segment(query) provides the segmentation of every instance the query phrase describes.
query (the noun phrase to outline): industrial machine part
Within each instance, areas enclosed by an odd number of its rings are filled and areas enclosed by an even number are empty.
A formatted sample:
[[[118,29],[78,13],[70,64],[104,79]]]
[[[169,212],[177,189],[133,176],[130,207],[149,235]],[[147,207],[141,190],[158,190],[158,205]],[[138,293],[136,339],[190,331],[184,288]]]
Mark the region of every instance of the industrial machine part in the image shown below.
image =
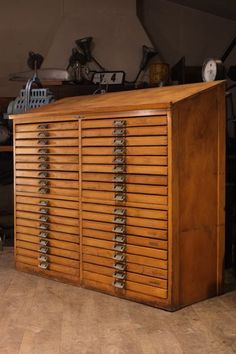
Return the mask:
[[[92,54],[91,48],[93,39],[93,37],[84,37],[86,38],[79,39],[75,41],[76,44],[81,51],[86,61],[86,63],[91,62],[93,61],[99,68],[101,71],[105,71],[105,69],[97,60]]]

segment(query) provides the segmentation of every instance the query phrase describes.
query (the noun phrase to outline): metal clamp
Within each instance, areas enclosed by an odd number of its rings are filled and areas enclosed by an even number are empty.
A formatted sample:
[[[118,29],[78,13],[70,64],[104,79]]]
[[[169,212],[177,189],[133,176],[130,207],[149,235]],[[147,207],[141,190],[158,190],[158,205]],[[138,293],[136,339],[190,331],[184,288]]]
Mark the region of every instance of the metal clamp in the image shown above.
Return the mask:
[[[123,262],[125,259],[125,254],[121,253],[115,253],[112,258],[114,258],[112,259],[120,262]]]
[[[39,188],[38,191],[40,194],[45,194],[49,193],[49,188]]]
[[[124,216],[126,214],[126,210],[123,208],[115,208],[114,210],[114,214],[117,215]]]
[[[39,261],[46,262],[48,261],[48,256],[44,254],[40,254],[38,258]]]
[[[47,215],[42,215],[39,217],[39,221],[46,222],[48,222],[49,218],[49,216]]]
[[[38,129],[48,129],[49,125],[48,127],[48,124],[40,124],[39,126],[38,124]]]
[[[121,201],[121,202],[126,200],[126,195],[124,194],[115,194],[114,199],[117,201]]]
[[[44,208],[40,208],[39,211],[39,213],[47,215],[49,214],[49,209]]]
[[[49,137],[49,133],[47,132],[39,132],[38,134],[38,138],[40,138],[44,139],[48,137]]]
[[[42,269],[46,269],[44,270],[48,269],[49,265],[49,263],[47,262],[42,262],[38,264],[40,265],[38,266]]]
[[[124,271],[126,268],[126,264],[117,262],[113,264],[113,268],[117,270]]]
[[[113,140],[113,144],[116,146],[125,146],[125,139],[123,138],[117,138]]]
[[[113,277],[117,278],[115,279],[124,280],[126,277],[126,273],[125,272],[121,272],[117,271],[119,272],[114,272],[113,275]]]
[[[126,123],[126,121],[124,120],[117,120],[113,121],[113,126],[116,127],[124,127]]]
[[[39,171],[38,176],[42,178],[47,178],[49,176],[48,172],[40,172]]]
[[[50,235],[48,234],[50,233],[46,232],[41,231],[40,233],[39,231],[39,237],[46,238]]]
[[[38,142],[38,145],[48,145],[48,140],[46,139],[40,139],[42,140],[38,140],[37,144]]]
[[[39,251],[40,252],[44,254],[46,254],[49,250],[50,249],[46,246],[40,246]]]
[[[113,151],[114,155],[124,155],[125,153],[125,148],[121,147],[114,147]]]
[[[49,206],[49,201],[47,200],[40,200],[39,203],[39,205],[44,206]]]
[[[42,246],[47,246],[48,244],[48,240],[44,239],[40,239],[39,244]]]
[[[49,225],[48,224],[44,224],[40,223],[39,228],[43,230],[48,230],[49,229]]]
[[[123,289],[125,286],[125,282],[117,280],[116,279],[113,283],[113,286],[117,288]]]
[[[112,248],[114,251],[119,252],[124,252],[125,250],[125,245],[123,244],[115,244]]]
[[[39,154],[43,154],[44,155],[49,153],[49,150],[47,149],[39,149],[38,152]]]

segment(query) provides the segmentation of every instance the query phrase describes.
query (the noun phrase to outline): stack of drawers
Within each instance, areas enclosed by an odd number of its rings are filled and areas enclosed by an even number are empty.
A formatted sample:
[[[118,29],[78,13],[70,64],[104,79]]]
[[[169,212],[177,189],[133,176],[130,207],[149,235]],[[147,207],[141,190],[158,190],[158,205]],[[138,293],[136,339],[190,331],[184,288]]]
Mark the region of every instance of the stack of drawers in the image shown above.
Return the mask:
[[[17,265],[24,269],[30,269],[38,272],[42,272],[55,278],[78,283],[79,279],[79,156],[78,120],[73,121],[53,122],[47,122],[32,124],[17,124],[15,130],[15,155],[16,227],[16,259]]]
[[[167,148],[167,116],[153,116],[151,117],[138,117],[103,119],[87,119],[82,122],[82,232],[83,275],[81,275],[84,285],[114,294],[119,293],[128,297],[152,301],[154,297],[166,299],[168,294],[168,278],[167,274],[168,266],[167,257],[168,239],[167,235],[168,221],[168,180],[167,171],[168,167]]]

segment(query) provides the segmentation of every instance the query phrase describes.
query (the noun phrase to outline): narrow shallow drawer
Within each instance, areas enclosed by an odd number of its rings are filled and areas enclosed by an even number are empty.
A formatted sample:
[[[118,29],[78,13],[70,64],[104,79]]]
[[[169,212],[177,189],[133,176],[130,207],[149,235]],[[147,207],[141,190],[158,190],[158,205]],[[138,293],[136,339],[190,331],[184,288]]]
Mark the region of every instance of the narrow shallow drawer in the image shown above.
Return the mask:
[[[131,146],[125,148],[125,155],[130,157],[135,156],[135,159],[137,159],[137,156],[165,156],[168,154],[168,150],[167,146],[142,146],[138,147],[134,146],[135,147]],[[93,156],[109,156],[114,155],[114,148],[109,146],[107,147],[100,147],[98,152],[97,147],[83,147],[82,152],[82,153],[84,160],[87,155],[90,159]]]
[[[16,188],[16,192],[22,192],[26,193],[26,195],[30,193],[37,194],[41,194],[45,199],[45,196],[51,197],[49,196],[55,196],[56,198],[65,197],[73,197],[75,200],[78,199],[78,190],[73,189],[59,188],[44,187],[36,186],[18,185],[17,183]]]
[[[19,139],[15,140],[15,146],[18,147],[33,147],[35,148],[36,146],[41,147],[55,147],[59,146],[64,147],[78,147],[78,138],[63,138],[59,139]]]
[[[73,209],[68,211],[74,217],[73,215],[78,215],[79,206],[79,202],[63,200],[46,199],[42,198],[27,196],[23,196],[17,195],[16,198],[16,204],[18,207],[18,203],[26,204],[31,205],[36,205],[40,207],[44,207],[55,208],[53,207],[62,208],[63,213],[67,211],[64,209]],[[68,216],[70,215],[66,215],[64,216]],[[75,213],[77,214],[72,214]]]
[[[54,130],[58,131],[73,130],[77,130],[78,128],[78,122],[76,119],[75,121],[55,122],[34,123],[32,123],[16,124],[16,133],[21,132],[33,132],[38,131],[36,132],[45,131],[49,131]]]
[[[52,130],[48,130],[47,131],[43,131],[23,132],[16,132],[15,137],[16,141],[18,139],[50,139],[73,138],[77,138],[78,136],[78,130],[68,130],[62,131]]]
[[[23,211],[18,211],[17,209],[16,213],[16,217],[18,218],[22,218],[30,220],[39,221],[48,223],[52,224],[51,223],[66,225],[79,226],[79,219],[77,218],[65,217],[59,216],[55,216],[43,213],[42,212],[38,213],[29,212]]]
[[[163,166],[167,166],[168,162],[168,158],[165,156],[146,156],[148,155],[142,156],[129,156],[125,155],[125,161],[126,165],[144,165]],[[92,156],[83,156],[82,159],[83,164],[91,164],[114,165],[116,158],[117,157],[111,156],[104,156],[100,155],[96,156],[90,155]]]
[[[15,156],[15,160],[18,164],[18,162],[22,163],[42,163],[40,162],[51,164],[59,163],[60,164],[78,164],[79,162],[79,156],[77,155],[65,155],[67,156],[59,155],[17,155]]]
[[[126,173],[127,174],[140,174],[163,175],[167,175],[168,171],[168,170],[167,166],[160,166],[138,165],[126,165],[124,168],[124,165],[120,165],[118,169],[113,165],[91,164],[82,164],[82,173],[99,173],[97,172],[104,173],[116,173],[116,171],[120,174]],[[26,169],[30,169],[28,166]],[[52,169],[54,168],[49,168]]]
[[[125,135],[126,137],[139,136],[162,136],[167,135],[167,126],[164,125],[160,126],[138,126],[136,127],[127,125],[126,124],[125,129],[121,128],[120,130],[121,132],[120,136]],[[86,129],[82,129],[82,138],[95,137],[110,137],[114,136],[114,128],[110,127],[106,128],[98,128]],[[122,135],[122,130],[124,130],[123,134]]]
[[[45,253],[41,251],[43,247],[38,244],[33,243],[19,240],[16,240],[16,246],[17,248],[21,248],[38,252],[42,254],[43,253],[47,255],[48,254],[62,257],[67,258],[69,258],[77,260],[79,259],[79,253],[75,251],[67,250],[54,247],[47,247],[47,251]],[[45,248],[46,250],[46,247],[44,247]]]
[[[78,164],[66,163],[51,163],[45,162],[39,163],[41,162],[35,163],[26,163],[16,162],[15,166],[16,170],[34,170],[43,171],[47,170],[62,171],[73,171],[75,172],[79,170],[79,166]]]
[[[130,146],[166,146],[168,143],[167,136],[161,136],[138,136],[136,137],[131,136],[121,140],[125,140],[125,145],[129,147]],[[105,146],[103,147],[110,146],[115,146],[113,145],[117,143],[117,138],[111,137],[94,137],[96,138],[88,137],[82,139],[82,145],[83,147],[92,146]]]
[[[39,204],[39,200],[38,203],[36,201],[36,205],[32,204],[16,203],[16,211],[19,212],[27,212],[36,213],[39,215],[44,215],[55,216],[69,219],[73,219],[71,221],[67,221],[67,223],[72,224],[78,223],[79,215],[79,211],[80,210],[66,209],[57,205],[59,207],[50,207],[50,202],[46,203],[46,206],[40,206]],[[25,202],[24,197],[18,196],[16,197]],[[60,200],[58,204],[62,204],[60,202]]]
[[[48,148],[40,147],[16,147],[15,152],[16,156],[19,155],[64,155],[78,155],[79,153],[79,148],[77,147],[65,147],[67,148],[59,147],[46,147]]]
[[[79,233],[79,227],[52,223],[52,224],[44,222],[37,221],[20,218],[16,218],[16,223],[17,227],[20,226],[26,226],[36,228],[42,230],[47,230],[63,232],[71,234],[78,235]]]
[[[128,174],[124,173],[123,175],[124,179],[127,184],[132,184],[153,185],[160,185],[167,186],[168,182],[168,177],[166,176],[142,174]],[[113,182],[115,181],[117,176],[113,173],[87,173],[83,172],[82,174],[82,178],[83,182],[87,181],[100,182]]]
[[[79,243],[80,241],[80,239],[79,234],[75,235],[64,232],[48,230],[42,230],[34,227],[18,225],[16,229],[17,233],[21,233],[21,234],[33,236],[37,237],[41,237],[42,233],[51,239],[55,240],[64,241],[67,243],[71,242],[74,243]]]
[[[47,170],[48,171],[43,171],[43,176],[45,176],[44,178],[56,179],[61,180],[73,180],[78,181],[79,177],[79,173],[77,172],[51,171]],[[15,171],[16,177],[24,177],[41,178],[42,174],[41,171],[37,170],[33,171],[29,170],[17,170]]]
[[[115,118],[111,118],[101,119],[103,118],[95,119],[90,119],[82,120],[82,129],[108,128],[112,127],[123,126],[123,122],[124,122],[124,126],[128,128],[131,127],[148,126],[163,126],[167,125],[167,116],[163,115],[164,116],[159,116],[139,117],[135,117]]]
[[[29,178],[25,177],[23,178],[17,177],[16,179],[16,183],[17,185],[36,186],[40,188],[41,187],[54,188],[76,189],[78,190],[79,184],[79,182],[78,181],[62,180],[57,180],[49,179],[44,177],[40,178]],[[43,173],[42,176],[44,175]]]

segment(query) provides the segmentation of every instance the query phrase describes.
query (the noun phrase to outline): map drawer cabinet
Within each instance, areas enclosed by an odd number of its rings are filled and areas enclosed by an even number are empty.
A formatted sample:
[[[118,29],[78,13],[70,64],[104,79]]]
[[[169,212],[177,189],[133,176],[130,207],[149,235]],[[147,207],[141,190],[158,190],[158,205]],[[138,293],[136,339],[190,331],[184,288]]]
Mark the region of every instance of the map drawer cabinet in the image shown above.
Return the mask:
[[[224,234],[224,202],[225,128],[224,81],[158,88],[83,97],[67,98],[27,113],[14,116],[15,182],[15,256],[17,269],[37,274],[169,310],[175,310],[179,308],[221,293],[223,282]]]

